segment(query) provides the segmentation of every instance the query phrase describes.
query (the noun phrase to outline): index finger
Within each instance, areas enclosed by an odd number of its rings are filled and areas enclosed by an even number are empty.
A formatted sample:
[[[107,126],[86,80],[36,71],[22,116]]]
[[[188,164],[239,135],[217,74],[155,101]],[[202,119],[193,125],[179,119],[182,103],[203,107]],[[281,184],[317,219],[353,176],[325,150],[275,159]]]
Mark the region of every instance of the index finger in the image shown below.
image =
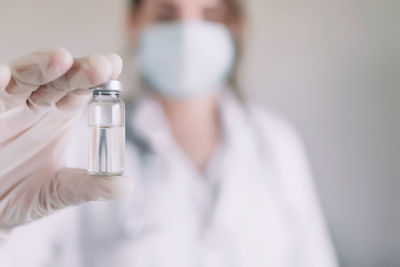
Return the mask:
[[[56,48],[48,48],[39,50],[15,60],[10,63],[13,78],[22,83],[35,86],[39,86],[50,82],[61,76],[69,70],[73,62],[73,58],[69,51],[61,47]]]
[[[5,88],[1,88],[0,101],[0,112],[3,112],[13,108],[25,102],[29,97],[33,91],[40,87],[40,85],[46,84],[58,78],[66,73],[71,68],[73,61],[72,55],[65,48],[54,48],[50,49],[42,49],[15,60],[10,63],[11,77],[7,83]]]

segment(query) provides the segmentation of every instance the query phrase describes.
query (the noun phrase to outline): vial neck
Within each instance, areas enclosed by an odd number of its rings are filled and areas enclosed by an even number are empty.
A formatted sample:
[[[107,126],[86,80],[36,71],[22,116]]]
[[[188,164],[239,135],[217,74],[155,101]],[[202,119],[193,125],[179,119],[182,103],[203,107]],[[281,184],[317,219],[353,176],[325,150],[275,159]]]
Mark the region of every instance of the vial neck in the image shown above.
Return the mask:
[[[94,91],[93,93],[93,97],[97,98],[102,97],[108,97],[115,98],[119,98],[120,94],[119,92],[113,91]]]

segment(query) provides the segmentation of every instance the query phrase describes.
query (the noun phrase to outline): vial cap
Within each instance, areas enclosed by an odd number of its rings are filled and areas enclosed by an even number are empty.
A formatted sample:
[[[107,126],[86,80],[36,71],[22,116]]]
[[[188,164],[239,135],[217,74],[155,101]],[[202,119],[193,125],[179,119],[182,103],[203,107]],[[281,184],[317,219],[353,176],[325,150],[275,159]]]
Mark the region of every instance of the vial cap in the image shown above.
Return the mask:
[[[111,92],[109,91],[117,92],[121,92],[123,89],[121,80],[111,79],[105,83],[99,85],[94,87],[90,88],[90,91],[95,92]]]

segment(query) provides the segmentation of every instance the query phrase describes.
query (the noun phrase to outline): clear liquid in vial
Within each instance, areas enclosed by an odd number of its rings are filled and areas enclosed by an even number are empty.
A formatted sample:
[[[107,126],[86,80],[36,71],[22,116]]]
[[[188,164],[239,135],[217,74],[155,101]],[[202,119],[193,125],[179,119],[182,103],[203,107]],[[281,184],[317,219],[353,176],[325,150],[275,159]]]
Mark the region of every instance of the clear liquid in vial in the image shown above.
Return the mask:
[[[95,126],[89,125],[89,164],[88,171],[90,175],[104,175],[109,176],[122,174],[124,170],[125,142],[125,126]]]

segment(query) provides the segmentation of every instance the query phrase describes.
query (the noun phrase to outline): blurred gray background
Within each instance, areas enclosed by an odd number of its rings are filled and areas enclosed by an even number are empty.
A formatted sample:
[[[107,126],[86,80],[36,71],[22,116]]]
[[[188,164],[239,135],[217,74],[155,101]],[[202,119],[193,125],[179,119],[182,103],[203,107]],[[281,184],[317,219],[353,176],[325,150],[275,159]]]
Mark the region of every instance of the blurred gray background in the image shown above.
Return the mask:
[[[287,117],[301,134],[308,150],[320,198],[342,266],[357,267],[373,267],[400,266],[400,103],[400,0],[336,0],[332,1],[302,0],[246,0],[249,30],[241,74],[241,85],[248,95]],[[17,56],[43,46],[61,45],[67,47],[77,56],[94,53],[108,53],[121,50],[123,46],[125,5],[125,0],[73,0],[65,1],[43,0],[0,0],[0,62],[7,62]]]

